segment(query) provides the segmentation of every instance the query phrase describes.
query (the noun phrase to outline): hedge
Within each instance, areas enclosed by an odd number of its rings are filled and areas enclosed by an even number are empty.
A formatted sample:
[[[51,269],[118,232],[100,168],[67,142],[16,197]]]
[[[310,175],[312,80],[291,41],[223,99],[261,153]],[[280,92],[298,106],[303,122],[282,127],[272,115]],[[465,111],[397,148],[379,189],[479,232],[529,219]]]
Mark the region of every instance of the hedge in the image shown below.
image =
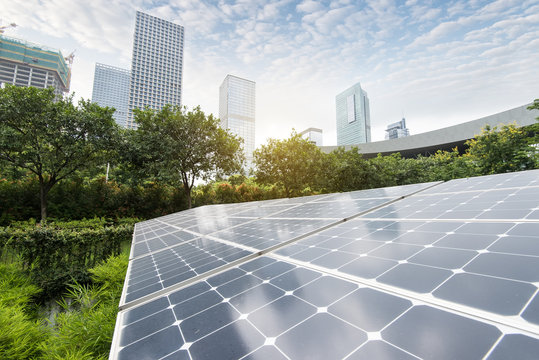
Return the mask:
[[[130,242],[132,237],[133,225],[126,221],[122,224],[99,226],[106,221],[101,219],[93,221],[64,223],[58,223],[44,226],[20,223],[10,227],[0,228],[0,244],[4,253],[9,252],[14,253],[21,258],[23,265],[30,273],[35,283],[43,290],[43,298],[51,298],[62,293],[68,283],[75,281],[84,284],[90,281],[88,269],[112,255],[118,255],[121,251],[122,245]]]

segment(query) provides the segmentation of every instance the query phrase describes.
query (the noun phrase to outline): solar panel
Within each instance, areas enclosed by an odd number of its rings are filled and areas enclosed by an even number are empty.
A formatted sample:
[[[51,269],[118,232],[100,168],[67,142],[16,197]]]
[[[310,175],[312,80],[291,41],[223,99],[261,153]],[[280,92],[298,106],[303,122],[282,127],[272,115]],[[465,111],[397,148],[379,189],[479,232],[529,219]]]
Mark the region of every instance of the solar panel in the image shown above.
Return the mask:
[[[111,351],[110,359],[366,359],[536,358],[539,348],[539,232],[539,170],[516,173],[348,193],[199,208],[139,223],[135,229],[131,258]]]

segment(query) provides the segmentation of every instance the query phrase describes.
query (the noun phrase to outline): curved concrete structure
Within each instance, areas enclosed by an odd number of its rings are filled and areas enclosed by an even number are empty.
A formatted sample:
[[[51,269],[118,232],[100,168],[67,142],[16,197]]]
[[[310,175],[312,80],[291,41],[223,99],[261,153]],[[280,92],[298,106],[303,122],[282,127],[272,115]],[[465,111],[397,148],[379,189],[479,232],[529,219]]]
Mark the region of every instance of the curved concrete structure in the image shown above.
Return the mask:
[[[486,125],[490,125],[491,127],[515,123],[520,127],[534,124],[539,115],[539,111],[526,109],[530,104],[522,106],[505,111],[475,120],[445,128],[400,138],[355,145],[359,148],[359,152],[367,158],[375,157],[379,152],[383,155],[388,155],[399,151],[403,157],[413,157],[420,154],[427,155],[435,153],[438,150],[451,150],[457,145],[462,152],[465,141],[473,138],[477,135],[481,133],[482,128]],[[338,146],[322,146],[321,150],[328,153],[338,148]],[[350,150],[352,146],[344,146],[345,150]]]

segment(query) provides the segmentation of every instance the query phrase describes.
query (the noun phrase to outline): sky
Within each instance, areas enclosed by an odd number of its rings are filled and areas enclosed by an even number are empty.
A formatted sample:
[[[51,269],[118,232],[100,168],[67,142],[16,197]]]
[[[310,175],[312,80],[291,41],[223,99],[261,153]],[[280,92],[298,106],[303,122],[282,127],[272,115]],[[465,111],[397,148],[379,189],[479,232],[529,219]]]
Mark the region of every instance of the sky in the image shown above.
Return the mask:
[[[370,100],[371,136],[373,141],[383,140],[386,126],[404,117],[412,135],[473,120],[529,103],[539,96],[539,0],[447,0],[443,1],[415,0],[306,1],[206,0],[13,0],[0,2],[0,24],[17,23],[17,27],[6,30],[5,34],[61,50],[65,56],[75,51],[71,86],[76,98],[91,99],[95,62],[130,69],[135,16],[137,10],[183,25],[185,34],[182,102],[189,107],[200,105],[203,111],[218,116],[219,86],[228,73],[256,82],[256,146],[265,143],[268,138],[288,138],[294,128],[298,132],[311,126],[324,131],[324,145],[336,145],[335,96],[360,81]]]

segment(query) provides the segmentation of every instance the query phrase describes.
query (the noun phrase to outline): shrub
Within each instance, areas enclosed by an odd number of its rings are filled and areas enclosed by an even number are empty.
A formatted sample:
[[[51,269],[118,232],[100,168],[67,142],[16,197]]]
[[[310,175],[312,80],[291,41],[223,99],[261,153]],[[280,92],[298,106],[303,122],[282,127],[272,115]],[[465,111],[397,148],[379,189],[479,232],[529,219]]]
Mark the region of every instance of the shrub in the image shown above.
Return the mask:
[[[42,346],[47,358],[58,359],[107,359],[110,350],[122,288],[128,263],[128,255],[125,253],[119,256],[110,257],[107,261],[90,270],[92,275],[93,285],[89,286],[78,284],[71,285],[67,295],[68,301],[61,302],[64,312],[58,314],[55,319],[54,332],[47,342]]]
[[[153,182],[147,182],[142,185],[121,185],[113,181],[106,182],[104,177],[97,177],[93,179],[77,179],[64,181],[52,188],[48,196],[48,211],[49,219],[76,220],[96,217],[119,218],[128,217],[151,218],[186,209],[187,203],[183,189]],[[27,220],[31,218],[39,218],[40,214],[39,201],[39,186],[37,180],[33,177],[27,177],[20,180],[13,181],[0,178],[0,226],[6,226],[15,221]]]
[[[113,255],[119,255],[122,245],[130,241],[132,237],[133,225],[127,223],[110,227],[104,218],[79,222],[54,223],[44,226],[36,226],[16,224],[21,227],[0,228],[0,245],[11,248],[20,255],[26,269],[29,270],[35,283],[43,290],[41,297],[43,300],[57,296],[63,292],[67,284],[74,281],[84,284],[89,283],[90,279],[89,268]]]
[[[19,264],[15,263],[11,264],[0,264],[0,359],[25,359],[41,357],[40,343],[47,338],[48,334],[47,328],[42,323],[34,318],[35,313],[30,300],[34,296],[40,292],[39,288],[32,283],[30,278],[23,272]]]

